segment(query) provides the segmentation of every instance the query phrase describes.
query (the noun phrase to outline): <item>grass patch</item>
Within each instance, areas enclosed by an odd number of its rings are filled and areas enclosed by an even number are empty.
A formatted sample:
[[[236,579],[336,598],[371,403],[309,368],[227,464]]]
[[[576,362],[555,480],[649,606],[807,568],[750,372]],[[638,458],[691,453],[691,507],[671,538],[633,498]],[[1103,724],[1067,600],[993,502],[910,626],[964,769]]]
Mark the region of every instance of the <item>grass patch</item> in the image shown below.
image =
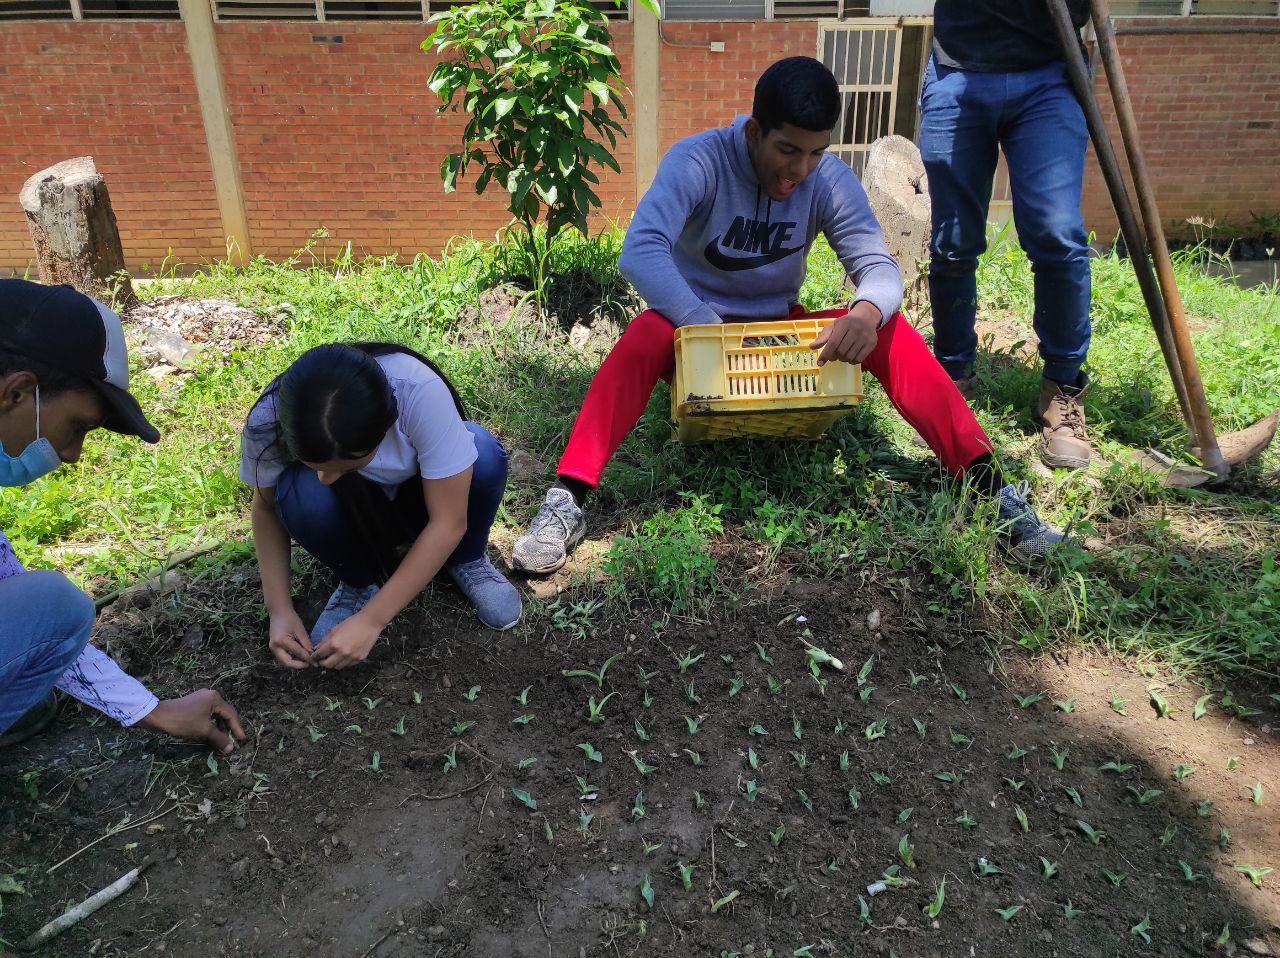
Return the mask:
[[[1280,574],[1276,570],[1280,507],[1276,451],[1221,492],[1165,490],[1123,464],[1040,481],[1029,470],[1036,439],[1030,416],[1039,371],[1017,343],[1029,327],[1032,278],[1022,253],[999,246],[983,258],[979,277],[984,317],[1006,323],[1012,339],[989,341],[977,368],[983,391],[978,411],[1011,475],[1031,478],[1042,514],[1107,541],[1107,552],[1071,555],[1047,570],[1024,571],[1006,562],[997,547],[990,510],[945,478],[872,382],[866,403],[814,444],[736,441],[686,449],[670,442],[669,393],[661,386],[608,472],[592,507],[592,532],[621,531],[607,565],[622,589],[643,591],[689,613],[705,613],[711,600],[752,586],[717,560],[718,549],[754,549],[753,576],[766,576],[781,564],[803,571],[835,574],[873,567],[892,588],[929,590],[934,612],[1034,650],[1059,641],[1081,641],[1194,666],[1270,674],[1280,662]],[[480,294],[504,278],[522,276],[519,250],[471,241],[455,243],[438,259],[319,259],[309,247],[286,263],[217,264],[163,291],[224,297],[263,311],[291,304],[288,334],[272,346],[201,364],[194,375],[165,388],[137,375],[138,396],[165,437],[156,448],[97,433],[80,464],[23,490],[0,490],[0,522],[30,565],[63,567],[96,592],[153,572],[167,557],[212,540],[228,544],[210,563],[246,555],[248,491],[236,479],[239,428],[253,399],[291,359],[317,343],[345,339],[393,339],[436,359],[456,383],[473,417],[545,462],[555,462],[604,345],[570,346],[566,326],[624,317],[634,307],[615,265],[620,233],[587,240],[569,238],[551,254],[552,302],[562,322],[485,313]],[[1182,436],[1177,407],[1127,262],[1107,255],[1095,260],[1095,332],[1090,361],[1098,386],[1088,400],[1091,428],[1103,453],[1115,461],[1129,445],[1152,445],[1177,455]],[[1190,253],[1175,263],[1219,428],[1238,429],[1280,403],[1280,294],[1242,289],[1203,275]],[[829,248],[816,247],[802,301],[813,308],[841,300],[841,272]],[[517,528],[530,518],[542,493],[540,481],[511,486],[500,521]]]

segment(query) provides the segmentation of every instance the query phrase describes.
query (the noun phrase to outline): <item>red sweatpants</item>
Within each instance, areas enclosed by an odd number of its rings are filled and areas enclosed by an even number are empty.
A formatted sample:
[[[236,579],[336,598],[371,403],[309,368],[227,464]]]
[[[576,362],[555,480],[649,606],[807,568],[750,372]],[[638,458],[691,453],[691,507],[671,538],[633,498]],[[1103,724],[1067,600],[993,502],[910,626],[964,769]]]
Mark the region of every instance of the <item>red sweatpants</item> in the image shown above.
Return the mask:
[[[607,462],[637,423],[659,379],[670,381],[674,373],[674,327],[662,314],[648,309],[631,322],[593,377],[556,472],[597,487]],[[861,366],[878,380],[902,417],[916,429],[951,474],[958,477],[976,458],[993,450],[991,443],[958,390],[913,326],[899,312],[880,329],[877,345]],[[807,314],[797,306],[787,318],[835,318],[848,310],[834,309]]]

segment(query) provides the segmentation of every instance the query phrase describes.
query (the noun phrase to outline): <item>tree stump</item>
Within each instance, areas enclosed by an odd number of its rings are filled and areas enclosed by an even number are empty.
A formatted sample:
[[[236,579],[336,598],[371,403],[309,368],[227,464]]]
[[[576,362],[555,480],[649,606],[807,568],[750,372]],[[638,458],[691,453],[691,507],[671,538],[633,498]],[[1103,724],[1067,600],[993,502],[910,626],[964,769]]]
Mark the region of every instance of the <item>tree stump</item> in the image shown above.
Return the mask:
[[[919,150],[911,141],[901,136],[893,135],[877,139],[870,148],[863,177],[863,183],[870,205],[882,228],[887,248],[899,262],[906,290],[911,291],[920,277],[920,263],[927,260],[931,226],[930,201],[926,176]]]
[[[135,299],[129,276],[126,271],[118,228],[104,179],[97,171],[92,157],[85,156],[64,161],[35,174],[26,181],[19,196],[33,240],[41,281],[50,284],[68,283],[86,294],[119,307],[133,305]]]

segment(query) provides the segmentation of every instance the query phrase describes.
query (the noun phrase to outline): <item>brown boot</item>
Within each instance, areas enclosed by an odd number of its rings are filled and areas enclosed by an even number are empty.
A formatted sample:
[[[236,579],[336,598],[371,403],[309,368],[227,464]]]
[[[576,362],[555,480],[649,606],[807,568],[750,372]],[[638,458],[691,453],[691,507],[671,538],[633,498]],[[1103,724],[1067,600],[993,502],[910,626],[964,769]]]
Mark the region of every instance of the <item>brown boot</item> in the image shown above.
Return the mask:
[[[1093,453],[1087,436],[1083,400],[1090,386],[1089,378],[1081,372],[1081,387],[1066,393],[1056,382],[1046,378],[1042,380],[1042,386],[1036,409],[1036,417],[1042,427],[1041,459],[1044,464],[1052,468],[1080,469],[1088,465]]]

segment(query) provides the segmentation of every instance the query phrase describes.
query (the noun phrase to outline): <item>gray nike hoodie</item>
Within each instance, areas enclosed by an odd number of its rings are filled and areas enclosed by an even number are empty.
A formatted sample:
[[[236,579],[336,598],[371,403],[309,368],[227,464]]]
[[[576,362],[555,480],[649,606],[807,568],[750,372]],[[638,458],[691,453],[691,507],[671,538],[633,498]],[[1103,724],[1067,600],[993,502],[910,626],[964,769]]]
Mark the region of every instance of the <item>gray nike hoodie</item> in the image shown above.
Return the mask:
[[[744,128],[748,116],[739,116],[731,126],[705,131],[676,143],[663,158],[653,183],[639,203],[623,245],[619,267],[651,307],[677,326],[784,318],[796,301],[805,277],[807,255],[819,232],[824,235],[857,287],[855,301],[864,300],[878,307],[885,322],[900,308],[903,291],[900,269],[887,249],[864,190],[851,169],[831,152],[824,155],[816,169],[783,201],[773,202],[760,186],[748,154]]]

